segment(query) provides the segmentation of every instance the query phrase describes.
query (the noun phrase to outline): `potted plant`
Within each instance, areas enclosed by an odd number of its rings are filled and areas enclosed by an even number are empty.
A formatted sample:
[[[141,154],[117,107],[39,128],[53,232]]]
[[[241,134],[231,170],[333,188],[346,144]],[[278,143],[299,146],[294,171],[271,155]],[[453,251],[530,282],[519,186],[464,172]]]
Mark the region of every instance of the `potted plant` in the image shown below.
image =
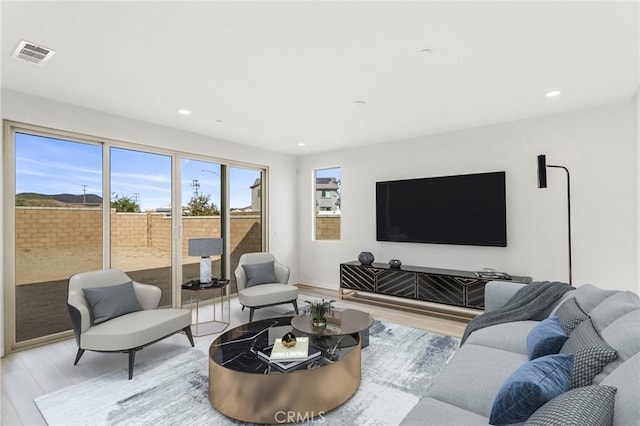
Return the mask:
[[[312,325],[315,327],[322,327],[326,326],[326,317],[333,307],[334,300],[326,301],[324,298],[320,301],[304,301],[310,305],[309,311],[312,318]]]

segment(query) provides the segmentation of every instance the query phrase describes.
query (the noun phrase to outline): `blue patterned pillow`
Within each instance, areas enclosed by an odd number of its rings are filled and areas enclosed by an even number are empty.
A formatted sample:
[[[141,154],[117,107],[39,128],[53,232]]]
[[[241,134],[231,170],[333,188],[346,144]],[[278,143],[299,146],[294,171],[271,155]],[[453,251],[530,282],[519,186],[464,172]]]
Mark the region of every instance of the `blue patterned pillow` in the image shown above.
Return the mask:
[[[494,425],[501,425],[522,422],[529,418],[540,406],[564,392],[568,390],[570,385],[574,359],[572,354],[557,354],[540,357],[523,365],[508,377],[502,385],[493,403],[489,424]]]
[[[561,325],[557,316],[552,316],[542,321],[531,330],[528,335],[526,340],[527,344],[527,349],[529,360],[533,360],[542,356],[558,353],[568,338]]]

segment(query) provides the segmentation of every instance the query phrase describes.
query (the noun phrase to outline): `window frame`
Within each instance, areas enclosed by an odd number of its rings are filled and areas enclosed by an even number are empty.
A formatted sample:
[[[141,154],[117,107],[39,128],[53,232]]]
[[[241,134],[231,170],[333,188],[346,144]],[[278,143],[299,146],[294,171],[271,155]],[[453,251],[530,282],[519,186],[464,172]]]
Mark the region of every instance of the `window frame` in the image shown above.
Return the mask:
[[[156,147],[140,143],[128,142],[97,136],[10,120],[3,120],[3,170],[4,212],[3,216],[4,236],[3,240],[4,260],[4,279],[2,319],[4,323],[4,354],[9,354],[16,351],[43,344],[68,339],[74,333],[70,330],[21,342],[16,342],[15,324],[16,312],[16,269],[15,245],[16,241],[16,219],[15,202],[16,182],[15,133],[21,133],[102,146],[102,181],[103,203],[102,231],[103,241],[103,268],[109,268],[111,260],[110,222],[109,217],[110,203],[103,200],[110,200],[110,182],[110,148],[121,148],[147,153],[171,156],[172,202],[172,306],[180,307],[182,303],[180,287],[182,276],[182,254],[180,248],[182,243],[181,226],[181,211],[182,197],[180,185],[181,169],[180,165],[183,158],[214,162],[223,166],[221,195],[222,199],[221,208],[225,253],[230,253],[230,239],[224,235],[230,235],[229,192],[229,167],[240,167],[258,170],[262,176],[261,189],[261,228],[262,250],[268,251],[269,243],[268,181],[269,177],[269,166],[244,162],[180,150]],[[233,272],[229,270],[231,254],[223,256],[223,273],[227,279]]]
[[[342,201],[341,197],[342,177],[342,166],[338,165],[331,166],[314,167],[311,171],[312,179],[312,206],[311,210],[312,218],[312,241],[331,242],[340,242],[342,239],[342,226],[341,221]],[[332,215],[340,217],[340,222],[338,230],[339,238],[333,238],[329,239],[322,238],[318,238],[318,224],[317,220],[320,212],[335,211],[337,210],[341,214]],[[333,170],[338,169],[336,179],[337,177],[336,201],[340,199],[340,205],[334,210],[331,205],[330,207],[320,205],[319,200],[333,200],[333,195],[334,191],[326,189],[318,189],[317,185],[318,171]]]

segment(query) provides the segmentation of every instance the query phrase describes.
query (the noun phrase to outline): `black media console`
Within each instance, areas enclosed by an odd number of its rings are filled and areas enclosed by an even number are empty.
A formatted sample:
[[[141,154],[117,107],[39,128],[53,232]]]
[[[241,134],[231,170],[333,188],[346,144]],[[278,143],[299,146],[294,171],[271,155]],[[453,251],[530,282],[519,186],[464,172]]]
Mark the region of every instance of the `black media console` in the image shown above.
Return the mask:
[[[474,272],[401,265],[401,268],[391,268],[388,264],[380,263],[374,263],[370,265],[363,265],[356,261],[340,264],[340,298],[352,291],[359,291],[411,299],[474,309],[484,309],[484,287],[491,279],[479,278]],[[512,281],[516,282],[527,283],[531,282],[531,277],[513,276]]]

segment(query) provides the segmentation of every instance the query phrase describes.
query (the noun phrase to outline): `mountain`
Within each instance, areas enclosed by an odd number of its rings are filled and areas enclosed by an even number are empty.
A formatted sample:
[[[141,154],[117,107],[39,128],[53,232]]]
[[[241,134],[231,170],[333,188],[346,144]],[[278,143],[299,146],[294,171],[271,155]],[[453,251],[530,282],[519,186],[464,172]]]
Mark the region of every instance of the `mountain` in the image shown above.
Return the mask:
[[[94,206],[102,204],[102,197],[95,194],[76,195],[74,194],[50,194],[28,193],[20,193],[16,195],[16,205],[33,206],[62,206],[70,204],[79,205],[85,204]]]

